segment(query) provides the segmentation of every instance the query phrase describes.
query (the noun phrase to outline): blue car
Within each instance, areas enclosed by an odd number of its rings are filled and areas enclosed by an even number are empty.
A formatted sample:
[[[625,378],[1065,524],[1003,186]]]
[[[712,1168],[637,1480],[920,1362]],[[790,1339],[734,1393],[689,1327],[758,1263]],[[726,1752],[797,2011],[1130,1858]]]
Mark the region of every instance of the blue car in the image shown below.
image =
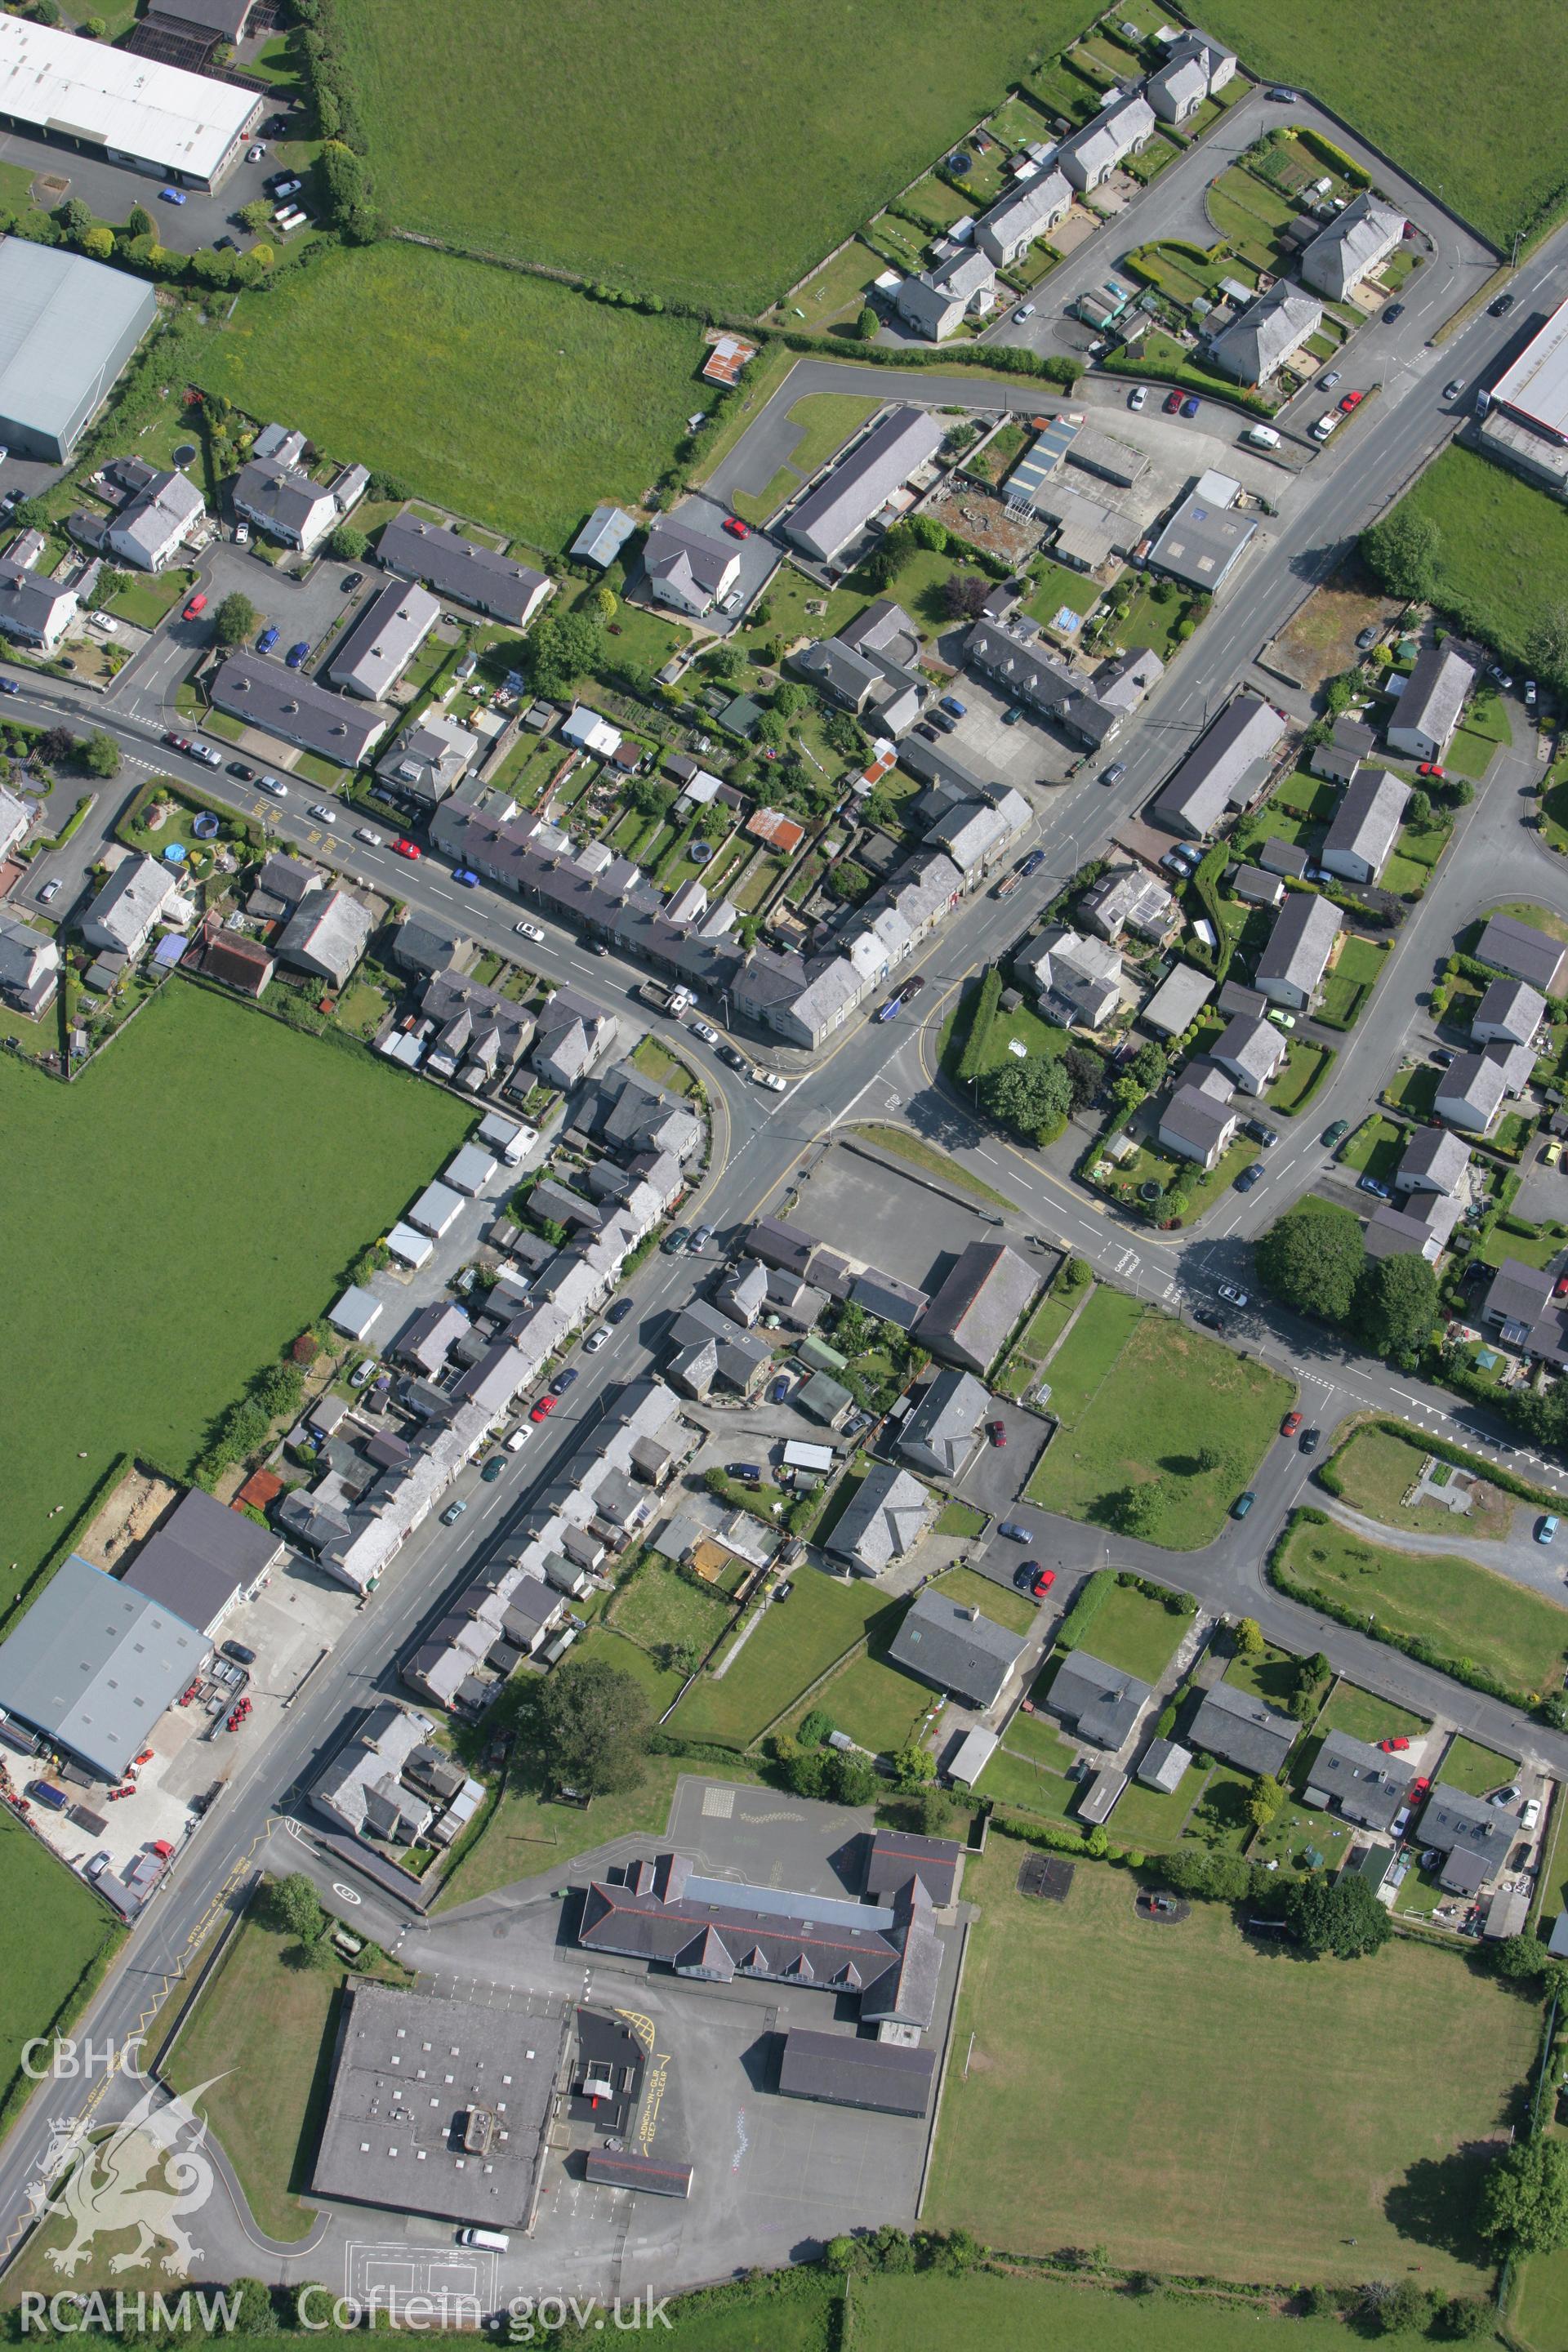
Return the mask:
[[[477,887],[479,878],[476,871],[465,868],[454,869],[452,878],[455,883],[465,887]]]
[[[1262,1162],[1253,1162],[1242,1171],[1235,1181],[1235,1189],[1241,1192],[1247,1192],[1262,1181],[1265,1171]]]
[[[1392,1198],[1391,1188],[1369,1174],[1363,1174],[1358,1181],[1358,1188],[1374,1197],[1386,1201]]]
[[[279,640],[279,631],[276,626],[269,625],[262,631],[257,641],[258,650],[263,653],[269,652]]]
[[[774,1380],[770,1386],[769,1394],[770,1401],[775,1404],[782,1403],[790,1392],[791,1381],[786,1374]]]
[[[1560,1527],[1558,1515],[1547,1514],[1538,1522],[1534,1538],[1539,1545],[1552,1545]]]
[[[961,719],[966,713],[966,706],[954,696],[947,695],[940,698],[938,708],[949,714],[955,719]]]
[[[1045,862],[1045,853],[1043,849],[1037,849],[1026,856],[1019,870],[1022,877],[1026,879],[1038,870]]]
[[[1183,401],[1180,413],[1184,417],[1189,418],[1198,415],[1200,409],[1200,400],[1194,395],[1189,395]]]
[[[15,681],[7,679],[0,679],[0,692],[13,696],[19,695],[21,690],[19,684]]]
[[[285,657],[287,666],[296,669],[301,667],[308,656],[310,649],[308,641],[299,641],[289,648]]]
[[[173,205],[183,206],[186,201],[186,195],[184,192],[171,186],[166,186],[160,190],[160,199]]]

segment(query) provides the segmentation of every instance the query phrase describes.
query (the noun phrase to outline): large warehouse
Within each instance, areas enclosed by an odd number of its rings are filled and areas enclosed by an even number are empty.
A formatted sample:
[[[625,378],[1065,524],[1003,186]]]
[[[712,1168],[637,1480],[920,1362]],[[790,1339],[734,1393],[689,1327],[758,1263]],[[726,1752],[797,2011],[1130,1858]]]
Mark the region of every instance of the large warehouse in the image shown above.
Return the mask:
[[[153,289],[135,277],[92,260],[13,236],[0,239],[0,440],[18,455],[63,464],[158,314]],[[18,21],[0,16],[0,27]]]
[[[109,1783],[120,1780],[160,1718],[195,1677],[212,1652],[205,1637],[174,1613],[73,1553],[68,1556],[0,1648],[0,1708]]]
[[[236,163],[265,101],[257,92],[8,15],[0,15],[0,124],[184,185],[211,190],[219,186]]]

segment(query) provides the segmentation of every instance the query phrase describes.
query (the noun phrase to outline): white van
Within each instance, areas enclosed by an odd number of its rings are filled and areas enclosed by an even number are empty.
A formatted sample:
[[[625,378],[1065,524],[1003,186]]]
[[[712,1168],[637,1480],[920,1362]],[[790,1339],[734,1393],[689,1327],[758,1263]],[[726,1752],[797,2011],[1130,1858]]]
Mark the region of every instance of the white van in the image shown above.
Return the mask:
[[[510,2238],[507,2233],[478,2227],[464,2227],[457,2232],[457,2242],[463,2245],[504,2252],[510,2252]]]
[[[1250,427],[1245,438],[1253,445],[1263,447],[1273,448],[1279,446],[1281,436],[1276,429],[1267,425],[1259,424]]]

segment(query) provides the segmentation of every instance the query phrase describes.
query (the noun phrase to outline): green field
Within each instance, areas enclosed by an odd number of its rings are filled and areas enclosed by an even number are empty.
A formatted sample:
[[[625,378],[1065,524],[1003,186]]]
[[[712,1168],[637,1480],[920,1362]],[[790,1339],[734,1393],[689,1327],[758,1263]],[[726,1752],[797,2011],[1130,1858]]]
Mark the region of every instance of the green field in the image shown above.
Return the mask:
[[[773,1602],[725,1673],[704,1675],[686,1696],[670,1722],[680,1737],[744,1748],[816,1679],[857,1643],[880,1612],[888,1611],[895,1622],[900,1604],[891,1604],[872,1580],[839,1580],[808,1568],[795,1575],[788,1603]]]
[[[614,1629],[655,1654],[668,1647],[689,1648],[702,1657],[723,1632],[731,1612],[720,1593],[701,1590],[675,1569],[650,1556],[616,1594],[607,1618]]]
[[[1212,1540],[1258,1464],[1295,1393],[1287,1381],[1114,1289],[1100,1288],[1051,1361],[1051,1408],[1062,1423],[1026,1489],[1027,1500],[1078,1518],[1120,1523],[1118,1499],[1132,1489],[1153,1485],[1159,1509],[1142,1535],[1173,1550],[1195,1549]]]
[[[1343,2352],[1346,2331],[1341,2321],[1269,2318],[1237,2305],[1178,2294],[1142,2295],[1053,2278],[981,2271],[959,2277],[936,2271],[914,2276],[879,2276],[853,2288],[856,2352],[906,2352],[917,2343],[939,2346],[947,2352]],[[671,2352],[687,2352],[686,2336],[678,2332]]]
[[[1528,0],[1449,0],[1436,13],[1405,0],[1380,11],[1347,11],[1334,0],[1310,0],[1284,15],[1268,0],[1224,0],[1205,19],[1213,34],[1235,46],[1253,73],[1303,85],[1500,247],[1551,210],[1563,178],[1555,100],[1568,73],[1568,26]],[[1467,104],[1456,109],[1453,93],[1463,89]]]
[[[1525,1588],[1458,1556],[1405,1552],[1373,1545],[1335,1525],[1298,1519],[1287,1537],[1281,1561],[1293,1583],[1375,1619],[1378,1632],[1429,1640],[1456,1659],[1468,1661],[1521,1694],[1557,1688],[1568,1637],[1568,1612]]]
[[[1517,1760],[1461,1735],[1455,1737],[1445,1752],[1435,1777],[1438,1780],[1476,1796],[1484,1796],[1511,1781],[1518,1768]]]
[[[214,1415],[337,1295],[347,1263],[390,1225],[466,1132],[472,1114],[443,1092],[179,981],[171,981],[102,1058],[68,1088],[6,1060],[0,1064],[0,1178],[6,1203],[11,1273],[0,1402],[10,1457],[0,1497],[0,1607],[37,1566],[119,1454],[135,1452],[184,1472]]]
[[[1394,511],[1429,518],[1440,533],[1436,604],[1461,625],[1492,644],[1505,664],[1531,667],[1532,631],[1568,601],[1568,515],[1561,503],[1480,455],[1453,446],[1423,474]],[[1490,739],[1477,750],[1489,754]]]
[[[1500,1540],[1508,1535],[1514,1507],[1513,1498],[1483,1480],[1471,1486],[1471,1508],[1458,1515],[1437,1501],[1423,1500],[1407,1507],[1404,1499],[1427,1457],[1417,1433],[1406,1439],[1377,1427],[1363,1427],[1331,1459],[1342,1485],[1343,1502],[1384,1526],[1408,1532],[1461,1535],[1471,1540]],[[1448,1465],[1437,1464],[1436,1474],[1451,1483],[1457,1476]]]
[[[285,412],[329,453],[395,475],[424,495],[551,551],[563,545],[600,499],[635,505],[667,463],[689,413],[703,404],[695,375],[702,347],[694,324],[600,305],[545,280],[479,266],[401,242],[329,252],[273,292],[241,298],[232,321],[197,350],[205,383],[259,418]],[[459,55],[443,22],[440,45],[447,58]]]
[[[954,0],[934,0],[914,14],[889,0],[864,0],[851,24],[835,0],[760,0],[740,11],[720,0],[698,0],[675,21],[622,0],[560,0],[551,10],[496,8],[489,0],[350,0],[340,13],[374,154],[377,202],[398,225],[477,249],[579,270],[615,287],[757,312],[784,293],[1003,99],[1007,88],[1089,21],[1084,0],[1000,0],[979,16]],[[437,90],[443,113],[464,126],[460,142],[431,144],[428,107]]]
[[[1347,1682],[1338,1683],[1313,1727],[1320,1736],[1334,1728],[1372,1744],[1399,1735],[1414,1739],[1430,1727],[1425,1718]]]
[[[0,1884],[5,1891],[0,1920],[0,2123],[6,2123],[35,2086],[21,2070],[22,2045],[31,2037],[56,2029],[68,2034],[69,2022],[97,1982],[121,1937],[104,1904],[8,1811],[0,1809]]]
[[[1084,1644],[1093,1655],[1110,1664],[1153,1684],[1167,1665],[1190,1620],[1179,1616],[1133,1587],[1117,1585],[1107,1594],[1086,1631]]]
[[[1402,2276],[1414,2263],[1422,2285],[1479,2294],[1485,2279],[1469,2221],[1487,2137],[1504,2129],[1539,2033],[1539,2012],[1449,1955],[1395,1941],[1370,1962],[1304,1964],[1244,1938],[1226,1906],[1199,1903],[1177,1927],[1152,1929],[1134,1913],[1135,1883],[1125,1871],[1079,1863],[1065,1904],[1036,1902],[1015,1891],[1024,1848],[994,1832],[986,1854],[965,1870],[964,1895],[982,1909],[971,1942],[953,2044],[969,2061],[948,2074],[927,2225],[971,2228],[984,2242],[1024,2254],[1101,2243],[1112,2261],[1184,2273],[1286,2281]],[[1414,2049],[1441,2050],[1442,2065],[1412,2064]],[[1059,2030],[1041,2030],[1044,1995]]]

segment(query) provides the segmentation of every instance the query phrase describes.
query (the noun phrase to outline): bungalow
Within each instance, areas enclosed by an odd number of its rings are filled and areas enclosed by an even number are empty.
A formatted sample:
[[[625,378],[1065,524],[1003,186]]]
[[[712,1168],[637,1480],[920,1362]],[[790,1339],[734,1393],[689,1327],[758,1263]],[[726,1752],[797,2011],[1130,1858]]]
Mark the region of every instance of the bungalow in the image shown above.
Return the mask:
[[[891,1464],[874,1464],[838,1519],[825,1546],[830,1555],[846,1561],[857,1575],[877,1576],[906,1556],[921,1539],[933,1511],[932,1493],[907,1471]]]
[[[1211,1050],[1213,1060],[1247,1094],[1260,1096],[1279,1072],[1289,1054],[1288,1041],[1278,1026],[1265,1018],[1240,1013],[1233,1018]]]
[[[1278,1774],[1301,1727],[1297,1722],[1237,1685],[1222,1681],[1210,1687],[1191,1723],[1188,1738],[1194,1750],[1211,1753],[1247,1772]]]
[[[1376,884],[1397,838],[1411,789],[1402,777],[1386,769],[1362,766],[1352,776],[1318,858],[1324,869],[1359,884]]]
[[[994,1704],[1026,1644],[1023,1638],[1007,1631],[974,1609],[951,1600],[935,1586],[922,1588],[907,1611],[888,1650],[889,1663],[935,1688],[983,1711]]]
[[[1300,268],[1303,280],[1331,301],[1345,302],[1367,276],[1379,268],[1401,244],[1407,226],[1405,214],[1367,190],[1357,196],[1311,241],[1301,256]]]
[[[1384,733],[1390,749],[1420,761],[1441,762],[1458,723],[1464,704],[1476,683],[1476,667],[1447,646],[1433,646],[1419,656],[1398,697]]]
[[[1321,1811],[1336,1802],[1342,1816],[1372,1831],[1386,1833],[1406,1801],[1410,1779],[1409,1770],[1395,1769],[1381,1749],[1337,1729],[1325,1734],[1312,1766],[1305,1802]]]
[[[1297,1011],[1310,1010],[1314,1001],[1343,920],[1339,909],[1326,898],[1310,893],[1292,892],[1277,918],[1254,974],[1258,987],[1273,1004]]]
[[[827,479],[798,503],[784,525],[784,535],[809,557],[828,564],[866,526],[888,500],[940,448],[946,428],[942,418],[924,409],[908,404],[889,411],[838,463]]]
[[[1152,1686],[1123,1669],[1110,1665],[1080,1648],[1061,1660],[1043,1703],[1086,1744],[1111,1752],[1118,1752],[1133,1733],[1142,1711],[1152,1696]]]

